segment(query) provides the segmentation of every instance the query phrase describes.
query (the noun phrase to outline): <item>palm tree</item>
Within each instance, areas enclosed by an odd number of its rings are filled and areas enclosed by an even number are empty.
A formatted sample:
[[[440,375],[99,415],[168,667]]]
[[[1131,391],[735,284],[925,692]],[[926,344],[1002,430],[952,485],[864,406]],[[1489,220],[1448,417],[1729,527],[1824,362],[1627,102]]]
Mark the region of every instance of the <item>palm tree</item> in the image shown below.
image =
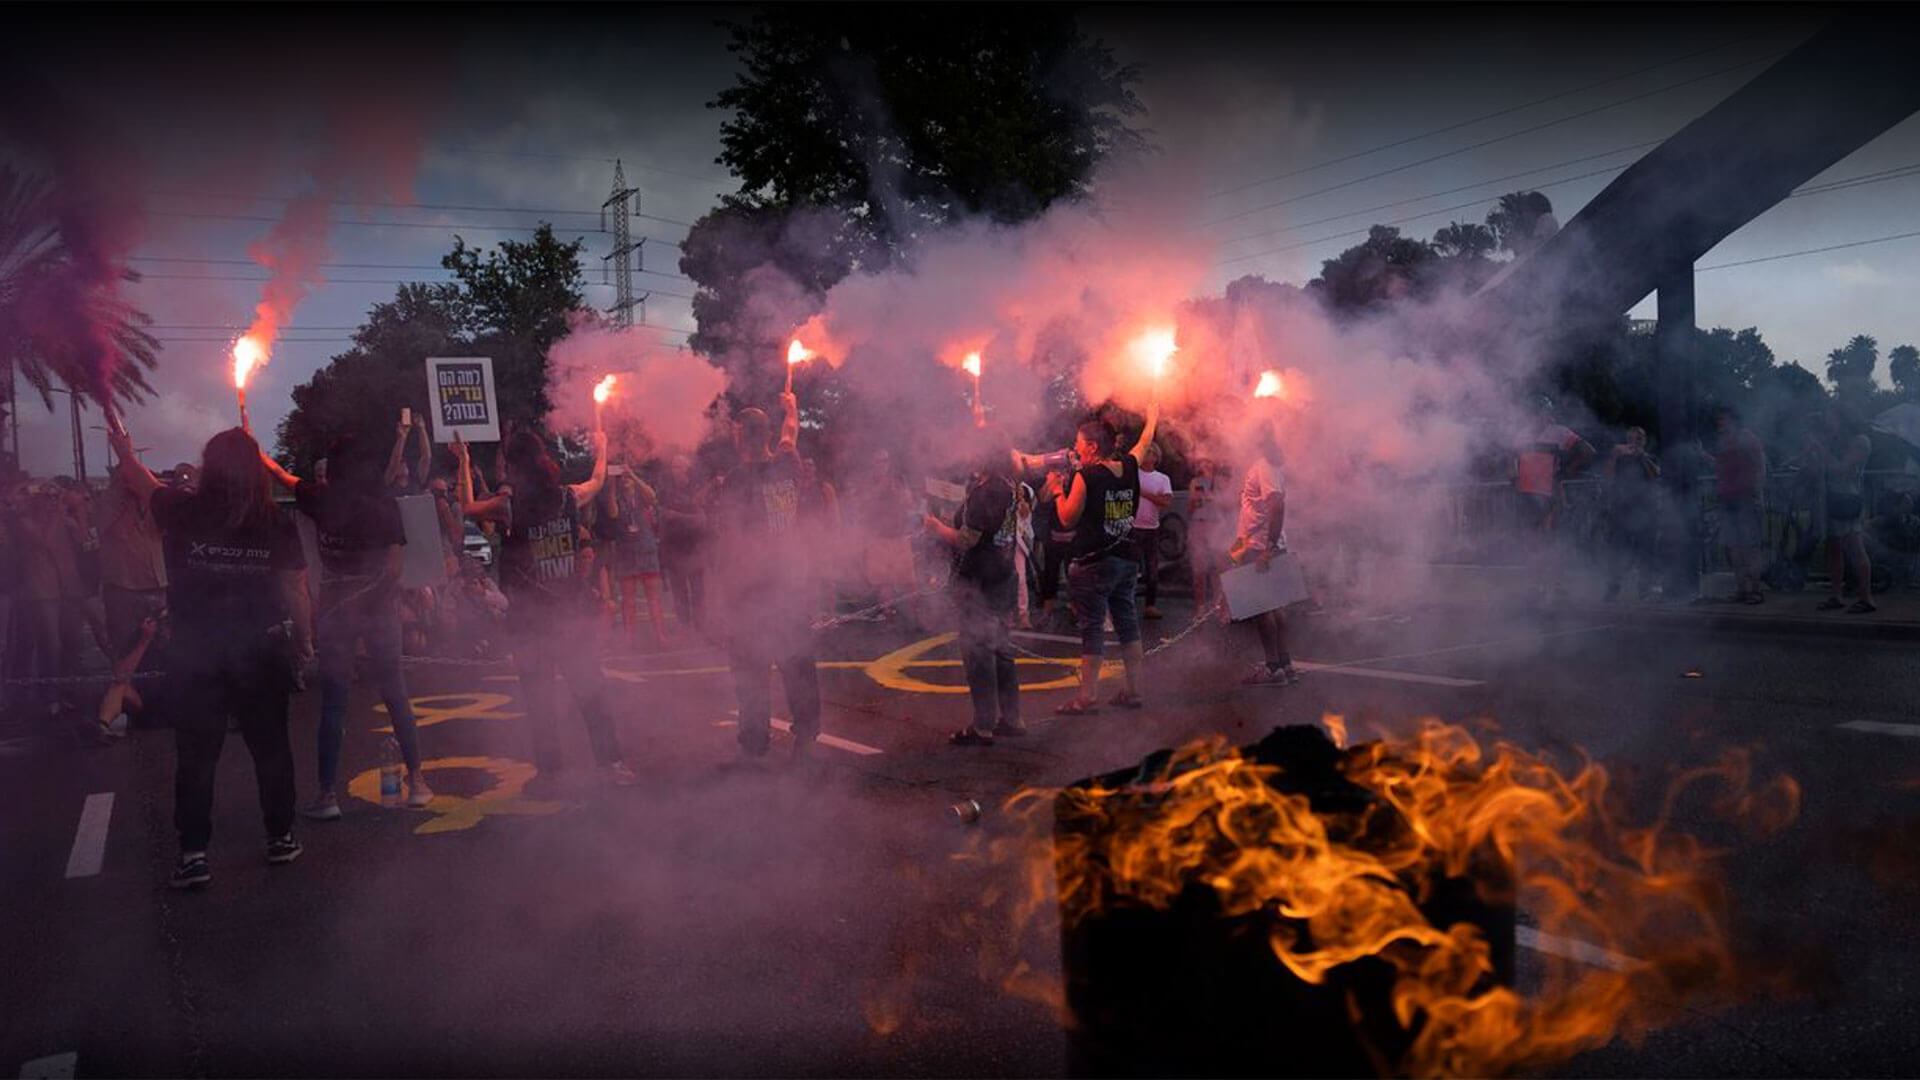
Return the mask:
[[[152,320],[119,296],[115,284],[140,280],[135,270],[114,267],[103,273],[92,271],[68,244],[57,204],[45,182],[0,164],[0,363],[35,389],[50,411],[55,380],[104,403],[111,400],[136,401],[152,391],[144,374],[155,367],[161,343],[145,330]]]

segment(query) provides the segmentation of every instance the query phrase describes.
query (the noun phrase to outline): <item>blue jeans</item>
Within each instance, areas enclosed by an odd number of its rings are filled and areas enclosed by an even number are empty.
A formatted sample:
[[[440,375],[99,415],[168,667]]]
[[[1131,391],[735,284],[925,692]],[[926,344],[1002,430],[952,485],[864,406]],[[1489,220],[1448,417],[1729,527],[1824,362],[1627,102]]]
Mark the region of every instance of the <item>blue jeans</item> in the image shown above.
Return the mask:
[[[319,658],[321,698],[318,734],[318,777],[321,790],[336,790],[357,642],[365,641],[370,679],[387,710],[408,771],[417,771],[420,764],[416,727],[401,666],[401,635],[398,613],[392,597],[349,600],[330,607],[323,595],[316,635]]]
[[[1067,575],[1070,602],[1082,643],[1082,656],[1099,658],[1104,652],[1104,625],[1110,612],[1117,638],[1123,646],[1141,640],[1135,597],[1135,591],[1139,573],[1139,563],[1114,554],[1069,564]]]

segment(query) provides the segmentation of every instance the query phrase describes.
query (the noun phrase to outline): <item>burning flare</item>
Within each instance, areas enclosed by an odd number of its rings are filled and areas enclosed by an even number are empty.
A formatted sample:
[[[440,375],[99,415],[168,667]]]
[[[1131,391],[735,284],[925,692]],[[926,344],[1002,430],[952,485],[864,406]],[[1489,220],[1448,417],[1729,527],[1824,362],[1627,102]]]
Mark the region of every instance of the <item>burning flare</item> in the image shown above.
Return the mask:
[[[982,358],[980,352],[969,352],[964,358],[962,366],[965,371],[976,378],[980,378],[982,367]]]
[[[804,346],[797,337],[796,338],[791,340],[787,353],[786,361],[789,367],[802,363],[813,358],[816,354]]]
[[[1253,396],[1257,399],[1283,397],[1285,392],[1284,382],[1280,373],[1269,369],[1260,375]]]
[[[608,374],[601,379],[595,386],[593,390],[593,399],[597,405],[602,405],[608,400],[616,381],[616,375]]]
[[[1133,343],[1133,351],[1139,356],[1149,372],[1156,379],[1165,375],[1169,361],[1178,348],[1175,339],[1175,331],[1171,328],[1158,328],[1146,332]]]
[[[238,338],[232,347],[233,369],[233,378],[236,389],[244,390],[252,371],[265,363],[267,359],[266,351],[254,336],[247,334]]]

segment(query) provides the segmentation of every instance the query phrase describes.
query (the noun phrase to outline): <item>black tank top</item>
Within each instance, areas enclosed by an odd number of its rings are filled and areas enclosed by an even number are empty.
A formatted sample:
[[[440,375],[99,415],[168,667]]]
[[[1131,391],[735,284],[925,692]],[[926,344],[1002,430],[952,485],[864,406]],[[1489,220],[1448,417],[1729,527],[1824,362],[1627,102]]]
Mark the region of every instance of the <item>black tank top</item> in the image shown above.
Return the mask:
[[[584,579],[577,574],[580,538],[579,511],[570,488],[560,487],[546,493],[511,496],[509,521],[502,537],[500,582],[503,590],[515,604],[562,603],[578,599],[584,592]]]
[[[1108,556],[1127,554],[1134,518],[1139,505],[1139,465],[1130,453],[1121,457],[1122,471],[1117,477],[1101,462],[1084,466],[1078,472],[1085,485],[1085,500],[1069,551],[1070,560],[1080,562]]]

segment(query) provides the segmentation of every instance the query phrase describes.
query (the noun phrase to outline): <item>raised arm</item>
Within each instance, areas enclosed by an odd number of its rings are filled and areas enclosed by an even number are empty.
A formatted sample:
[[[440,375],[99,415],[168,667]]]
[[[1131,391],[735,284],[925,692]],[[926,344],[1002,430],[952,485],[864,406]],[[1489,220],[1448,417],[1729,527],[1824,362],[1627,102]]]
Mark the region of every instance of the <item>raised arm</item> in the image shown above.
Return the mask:
[[[109,411],[109,439],[116,456],[116,474],[138,498],[144,501],[161,486],[157,478],[140,462],[132,445],[131,437],[119,420],[117,413]]]
[[[1138,462],[1142,459],[1145,451],[1152,443],[1156,434],[1159,409],[1157,391],[1150,403],[1145,422],[1139,438],[1128,453]]]
[[[262,462],[271,479],[291,491],[299,485],[300,479],[282,466],[274,459],[267,454],[263,449],[261,453]]]
[[[783,418],[780,435],[779,450],[784,453],[796,450],[799,430],[797,396],[790,392],[784,392],[781,396]]]
[[[594,469],[588,480],[572,486],[572,491],[576,502],[583,505],[594,500],[604,485],[606,477],[608,441],[605,431],[595,431],[592,436],[595,455]]]
[[[484,499],[475,499],[468,445],[456,435],[452,447],[457,460],[458,474],[458,491],[463,515],[479,520],[507,520],[510,510],[508,496],[504,494],[495,494]]]
[[[1087,496],[1085,478],[1076,472],[1065,496],[1059,499],[1056,504],[1056,516],[1063,528],[1070,529],[1076,528],[1084,510]]]

